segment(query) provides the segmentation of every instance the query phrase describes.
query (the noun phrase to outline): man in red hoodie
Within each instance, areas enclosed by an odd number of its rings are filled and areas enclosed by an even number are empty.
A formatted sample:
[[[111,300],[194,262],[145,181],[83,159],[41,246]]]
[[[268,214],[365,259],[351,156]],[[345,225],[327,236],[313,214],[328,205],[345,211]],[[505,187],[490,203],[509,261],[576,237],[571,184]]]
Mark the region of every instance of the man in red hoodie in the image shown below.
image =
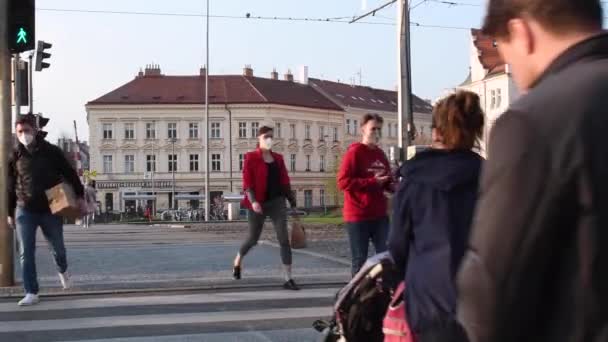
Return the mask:
[[[362,142],[351,145],[344,156],[338,175],[338,186],[344,193],[344,205],[343,214],[350,242],[352,257],[352,274],[355,275],[366,261],[368,254],[369,240],[373,242],[377,254],[387,250],[387,240],[389,224],[387,213],[387,199],[384,192],[390,190],[392,183],[389,163],[385,154],[378,146],[383,124],[383,118],[376,114],[365,114],[361,124]]]

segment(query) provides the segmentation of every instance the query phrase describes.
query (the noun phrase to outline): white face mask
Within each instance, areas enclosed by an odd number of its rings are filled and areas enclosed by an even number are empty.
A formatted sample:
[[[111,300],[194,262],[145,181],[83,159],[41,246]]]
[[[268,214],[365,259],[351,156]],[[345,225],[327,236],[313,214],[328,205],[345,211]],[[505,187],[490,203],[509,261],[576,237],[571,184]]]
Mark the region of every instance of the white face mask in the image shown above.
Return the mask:
[[[21,144],[27,147],[27,146],[31,145],[34,140],[34,136],[31,134],[23,134],[19,136],[18,135],[18,139]]]
[[[262,140],[262,142],[261,147],[265,149],[270,150],[272,148],[272,144],[273,140],[272,138],[266,138]]]

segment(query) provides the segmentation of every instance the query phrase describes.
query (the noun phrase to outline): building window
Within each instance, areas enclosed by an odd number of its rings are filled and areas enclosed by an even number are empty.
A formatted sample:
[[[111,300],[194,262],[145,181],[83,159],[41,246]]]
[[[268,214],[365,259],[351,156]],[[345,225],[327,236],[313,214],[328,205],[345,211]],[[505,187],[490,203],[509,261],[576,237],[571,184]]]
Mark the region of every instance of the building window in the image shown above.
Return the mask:
[[[392,123],[388,123],[388,137],[392,137],[393,136]]]
[[[245,155],[243,154],[239,154],[239,171],[242,171],[243,170]]]
[[[309,172],[311,171],[311,157],[310,155],[306,155],[306,171]]]
[[[245,122],[239,122],[239,138],[247,138],[247,123]]]
[[[133,123],[125,123],[124,129],[125,127],[124,138],[126,140],[131,140],[135,139],[135,124]]]
[[[296,139],[296,125],[294,124],[290,124],[290,139]]]
[[[251,136],[252,138],[256,138],[258,136],[259,128],[259,123],[257,122],[252,122],[251,125]]]
[[[125,173],[129,174],[135,172],[135,156],[133,155],[125,155]]]
[[[338,129],[339,128],[335,127],[333,129],[333,140],[334,142],[338,142],[339,140]]]
[[[214,122],[212,123],[211,124],[211,138],[213,139],[217,139],[221,138],[221,134],[220,123],[218,122]]]
[[[305,204],[305,208],[312,208],[312,196],[313,198],[312,190],[305,190],[304,193]]]
[[[306,124],[305,127],[305,140],[310,140],[311,138],[311,126],[308,124]]]
[[[146,171],[149,172],[156,172],[156,155],[147,155],[146,158]]]
[[[358,120],[353,120],[353,127],[352,131],[353,135],[357,135]]]
[[[111,155],[104,155],[103,158],[103,167],[104,173],[109,174],[113,172],[112,157]]]
[[[325,155],[321,155],[320,158],[320,163],[319,161],[320,169],[318,169],[322,172],[326,171],[325,170]]]
[[[501,89],[497,89],[496,92],[496,108],[501,108],[502,96],[501,92],[502,93]]]
[[[168,123],[167,126],[167,138],[170,139],[177,139],[177,123]]]
[[[291,154],[290,157],[290,170],[291,172],[295,172],[296,170],[296,154]]]
[[[212,154],[212,171],[221,171],[221,155],[219,154]]]
[[[351,121],[350,119],[346,119],[346,124],[347,134],[350,135],[351,135]]]
[[[282,137],[281,128],[281,123],[276,123],[275,128],[275,134],[276,138],[280,138]]]
[[[113,133],[112,124],[110,123],[105,123],[102,125],[103,133],[103,139],[104,139],[108,140],[113,139]]]
[[[496,92],[495,90],[491,90],[491,109],[494,109],[496,106]]]
[[[156,134],[155,123],[146,123],[146,139],[156,139]]]
[[[325,141],[325,128],[324,126],[320,126],[319,129],[319,141]]]
[[[319,196],[320,194],[320,205],[321,207],[325,207],[325,191],[324,189],[320,189]]]
[[[197,123],[189,123],[189,138],[192,139],[198,139],[199,135],[199,124]]]
[[[168,157],[168,172],[176,172],[178,171],[177,156],[176,154],[169,154]]]
[[[197,154],[192,154],[189,156],[190,164],[190,171],[193,172],[198,172],[199,170],[199,155]]]
[[[334,158],[334,162],[333,166],[334,170],[338,170],[340,165],[339,164],[339,159],[338,155],[335,155]]]

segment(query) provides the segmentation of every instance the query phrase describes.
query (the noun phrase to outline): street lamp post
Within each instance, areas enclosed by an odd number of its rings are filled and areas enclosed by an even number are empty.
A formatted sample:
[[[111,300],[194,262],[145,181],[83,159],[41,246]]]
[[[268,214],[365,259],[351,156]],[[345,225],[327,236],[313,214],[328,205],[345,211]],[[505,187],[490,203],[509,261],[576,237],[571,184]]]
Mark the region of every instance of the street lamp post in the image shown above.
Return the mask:
[[[176,198],[175,200],[176,192],[176,188],[175,173],[177,165],[177,160],[175,152],[175,144],[177,140],[174,136],[172,139],[171,137],[172,149],[172,200],[171,207],[176,210]]]

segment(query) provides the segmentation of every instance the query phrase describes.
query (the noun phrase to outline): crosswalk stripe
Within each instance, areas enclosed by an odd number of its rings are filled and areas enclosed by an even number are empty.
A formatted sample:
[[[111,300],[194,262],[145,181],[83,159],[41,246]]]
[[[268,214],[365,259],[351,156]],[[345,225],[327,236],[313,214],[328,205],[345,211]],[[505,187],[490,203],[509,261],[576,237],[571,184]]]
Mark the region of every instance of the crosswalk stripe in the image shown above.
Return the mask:
[[[287,332],[280,330],[267,330],[256,332],[236,332],[214,333],[191,334],[185,335],[173,335],[153,337],[154,336],[120,338],[116,338],[70,341],[71,342],[181,342],[190,341],[219,342],[236,341],[259,342],[263,342],[284,341],[286,339],[280,339],[281,336],[285,336]],[[310,329],[292,329],[288,332],[289,336],[289,341],[309,341]]]
[[[133,316],[92,317],[88,318],[39,320],[25,321],[0,322],[0,333],[46,331],[107,328],[186,324],[224,323],[286,319],[315,318],[325,316],[331,311],[331,307],[319,307],[293,308],[240,311],[214,312],[179,314],[141,315]]]
[[[0,303],[0,312],[46,311],[53,310],[83,309],[90,308],[105,308],[129,306],[143,306],[166,305],[221,303],[263,300],[282,300],[310,298],[310,299],[325,298],[333,298],[339,289],[335,288],[323,289],[305,290],[296,292],[279,290],[267,291],[229,292],[225,293],[203,294],[165,295],[126,297],[114,297],[81,299],[59,300],[44,301],[44,297],[39,305],[27,307],[17,307],[16,303]]]

